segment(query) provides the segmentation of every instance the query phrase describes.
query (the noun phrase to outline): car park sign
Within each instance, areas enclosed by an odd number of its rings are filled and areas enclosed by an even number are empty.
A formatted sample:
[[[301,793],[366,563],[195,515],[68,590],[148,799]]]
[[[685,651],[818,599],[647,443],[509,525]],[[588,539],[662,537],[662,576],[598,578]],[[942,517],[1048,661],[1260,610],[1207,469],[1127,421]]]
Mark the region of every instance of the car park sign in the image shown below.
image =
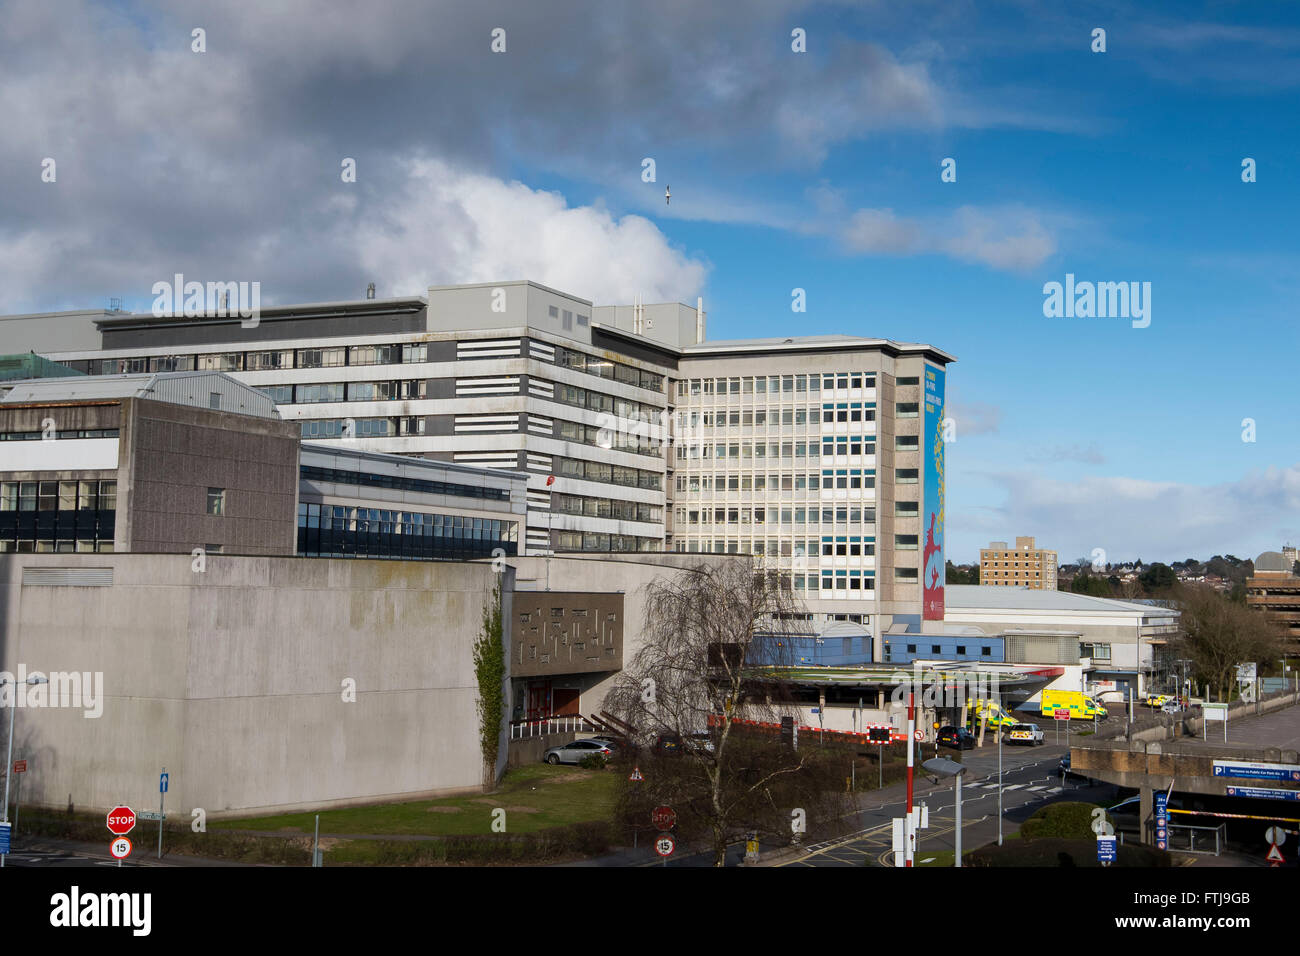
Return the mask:
[[[1244,797],[1258,799],[1269,799],[1293,801],[1300,801],[1300,791],[1250,787],[1227,786],[1225,790],[1227,796]]]
[[[1156,824],[1156,844],[1158,849],[1168,850],[1168,811],[1167,806],[1168,794],[1159,792],[1154,795]]]
[[[1285,764],[1223,760],[1214,760],[1212,764],[1214,777],[1233,777],[1250,779],[1300,782],[1300,766]]]
[[[1108,865],[1116,860],[1117,852],[1117,838],[1113,836],[1103,836],[1099,835],[1097,838],[1097,860],[1104,865]]]

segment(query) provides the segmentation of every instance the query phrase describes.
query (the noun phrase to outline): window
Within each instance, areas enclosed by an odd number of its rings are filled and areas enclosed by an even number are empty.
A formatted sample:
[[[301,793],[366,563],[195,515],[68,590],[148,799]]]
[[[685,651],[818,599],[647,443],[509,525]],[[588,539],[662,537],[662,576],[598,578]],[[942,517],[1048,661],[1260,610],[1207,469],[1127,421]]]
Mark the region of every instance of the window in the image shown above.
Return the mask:
[[[912,502],[896,501],[895,517],[919,517],[919,502]]]
[[[898,377],[895,383],[899,386],[915,386],[919,385],[919,376],[911,376],[909,377]]]
[[[209,409],[221,409],[221,393],[217,392],[209,392]]]
[[[897,484],[913,484],[918,483],[918,469],[896,469],[896,477],[895,479]]]
[[[931,645],[931,654],[939,654],[941,651],[940,645]]]
[[[206,513],[210,515],[225,515],[225,489],[209,487],[207,490],[207,496]]]
[[[908,403],[896,403],[896,418],[915,418],[919,417],[919,403],[914,402]]]
[[[966,654],[967,650],[965,645],[957,645],[956,648],[956,653],[962,655]]]
[[[901,581],[915,581],[919,580],[917,568],[895,567],[895,579]]]
[[[895,435],[895,451],[919,451],[919,436]]]
[[[895,537],[895,546],[896,550],[918,550],[918,535],[909,535],[897,534]]]
[[[992,652],[991,646],[982,646],[981,651],[981,656],[991,656]]]
[[[908,653],[916,653],[917,645],[913,644],[906,645]]]

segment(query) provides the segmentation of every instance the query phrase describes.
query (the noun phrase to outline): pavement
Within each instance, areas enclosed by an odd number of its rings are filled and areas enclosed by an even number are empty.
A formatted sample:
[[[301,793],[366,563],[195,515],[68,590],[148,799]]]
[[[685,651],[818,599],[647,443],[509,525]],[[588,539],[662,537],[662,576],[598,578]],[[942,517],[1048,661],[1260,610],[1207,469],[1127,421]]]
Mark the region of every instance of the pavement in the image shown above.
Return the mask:
[[[15,838],[11,853],[6,856],[5,867],[78,867],[118,866],[118,861],[114,860],[108,850],[108,836],[102,844],[89,843],[34,836]],[[249,865],[235,862],[176,854],[165,854],[161,860],[155,858],[156,844],[144,839],[135,842],[132,854],[122,862],[122,868],[189,867],[227,867]]]
[[[1290,706],[1265,715],[1242,718],[1227,721],[1227,740],[1225,744],[1223,725],[1216,722],[1209,723],[1205,735],[1196,737],[1186,736],[1178,737],[1175,742],[1181,750],[1188,748],[1195,749],[1197,745],[1208,748],[1238,746],[1244,749],[1257,750],[1268,748],[1278,748],[1282,750],[1300,750],[1300,707]]]

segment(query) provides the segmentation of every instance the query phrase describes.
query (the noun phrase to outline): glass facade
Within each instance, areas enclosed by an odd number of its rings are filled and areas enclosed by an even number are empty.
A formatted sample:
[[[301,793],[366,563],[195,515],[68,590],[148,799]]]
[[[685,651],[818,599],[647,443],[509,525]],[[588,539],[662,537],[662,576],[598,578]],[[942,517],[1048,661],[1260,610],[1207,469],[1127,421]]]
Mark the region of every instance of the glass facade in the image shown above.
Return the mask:
[[[43,480],[0,483],[0,552],[112,552],[116,513],[116,480]]]
[[[374,509],[304,502],[298,505],[298,554],[302,556],[342,557],[363,557],[418,560],[460,560],[489,557],[499,548],[507,557],[518,554],[518,525],[515,521],[446,514]]]

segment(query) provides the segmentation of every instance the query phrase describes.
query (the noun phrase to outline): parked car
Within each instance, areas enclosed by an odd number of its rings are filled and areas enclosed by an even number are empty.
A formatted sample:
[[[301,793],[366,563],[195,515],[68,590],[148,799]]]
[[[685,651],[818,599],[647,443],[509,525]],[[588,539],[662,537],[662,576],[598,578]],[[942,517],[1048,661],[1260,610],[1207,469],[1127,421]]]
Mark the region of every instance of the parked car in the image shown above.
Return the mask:
[[[579,764],[585,757],[594,756],[600,756],[606,759],[611,759],[616,755],[617,751],[609,742],[592,739],[583,739],[548,749],[543,756],[543,761],[553,765],[564,764]]]
[[[1033,746],[1044,744],[1044,731],[1035,723],[1017,723],[1012,726],[1008,735],[1008,742]]]
[[[1160,708],[1166,703],[1174,699],[1171,695],[1164,694],[1148,693],[1143,701],[1145,705],[1152,708]]]
[[[1160,708],[1163,713],[1168,714],[1176,714],[1181,713],[1184,709],[1180,701],[1174,698],[1170,698],[1162,704]]]
[[[937,739],[939,744],[963,750],[975,748],[976,743],[975,736],[967,730],[953,726],[945,726],[940,728]]]

